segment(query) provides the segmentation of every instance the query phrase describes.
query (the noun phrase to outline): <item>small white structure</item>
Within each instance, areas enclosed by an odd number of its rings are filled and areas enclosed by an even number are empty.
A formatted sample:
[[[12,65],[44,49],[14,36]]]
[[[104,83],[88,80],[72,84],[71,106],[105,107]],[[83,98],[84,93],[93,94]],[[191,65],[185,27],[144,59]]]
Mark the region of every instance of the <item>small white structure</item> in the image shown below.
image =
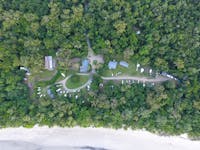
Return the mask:
[[[140,66],[141,65],[137,63],[136,67],[136,71],[138,71],[138,70]]]
[[[101,84],[100,82],[99,87],[103,87],[104,86],[102,82]]]
[[[62,73],[60,74],[64,77],[66,77],[64,73]]]
[[[45,56],[45,69],[47,69],[51,71],[54,70],[55,66],[55,63],[52,57],[53,56]]]
[[[76,95],[75,98],[78,99],[78,95]]]
[[[67,94],[64,94],[64,97],[67,97]]]
[[[124,80],[122,80],[121,82],[122,86],[124,84]]]
[[[87,89],[89,92],[90,89],[90,85],[87,85]]]
[[[37,91],[41,91],[41,87],[40,89],[38,86]]]
[[[20,70],[22,70],[26,71],[26,75],[29,75],[27,76],[31,75],[31,74],[28,68],[22,66],[21,65]]]
[[[178,79],[174,77],[174,80],[178,80]]]
[[[136,33],[137,35],[141,34],[141,31],[139,29]]]
[[[143,83],[143,87],[145,87],[146,86],[144,82]]]
[[[21,66],[20,69],[21,70],[23,70],[29,72],[29,69],[25,67]]]
[[[60,88],[55,91],[58,92],[62,89]]]
[[[57,84],[56,87],[61,87],[62,85],[61,84]]]
[[[41,94],[40,97],[41,99],[41,97],[45,97],[47,95]]]
[[[141,68],[140,71],[142,74],[144,72],[144,68]]]
[[[152,69],[150,69],[149,72],[150,76],[152,73]]]
[[[168,75],[166,76],[172,79],[175,78],[171,75]]]
[[[162,72],[161,75],[172,79],[178,80],[178,79],[171,75],[165,72]]]

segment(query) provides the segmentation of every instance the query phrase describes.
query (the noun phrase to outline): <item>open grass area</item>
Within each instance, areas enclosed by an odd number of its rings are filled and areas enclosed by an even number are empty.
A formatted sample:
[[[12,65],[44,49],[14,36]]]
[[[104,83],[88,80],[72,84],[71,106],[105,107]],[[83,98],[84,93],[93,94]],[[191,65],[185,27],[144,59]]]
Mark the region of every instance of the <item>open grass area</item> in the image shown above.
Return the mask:
[[[81,86],[86,83],[89,79],[89,75],[74,75],[68,79],[66,83],[66,86],[71,89],[77,88]]]
[[[38,81],[47,81],[52,79],[56,74],[56,70],[52,71],[47,70],[43,70],[43,71],[36,73],[32,74],[33,77],[34,75],[35,80]]]
[[[136,64],[135,64],[132,62],[127,62],[129,63],[129,67],[128,68],[122,67],[118,62],[117,68],[115,69],[110,70],[107,66],[106,70],[105,68],[101,74],[103,76],[107,77],[111,77],[113,73],[113,76],[124,76],[122,75],[131,76],[142,76],[146,77],[149,75],[145,73],[140,73],[140,69],[139,71],[136,71]]]
[[[39,86],[43,86],[41,87],[47,86],[53,84],[57,81],[58,81],[59,77],[60,78],[62,79],[63,77],[61,75],[60,71],[56,71],[58,72],[49,80],[45,81],[41,81],[37,82],[38,87]]]

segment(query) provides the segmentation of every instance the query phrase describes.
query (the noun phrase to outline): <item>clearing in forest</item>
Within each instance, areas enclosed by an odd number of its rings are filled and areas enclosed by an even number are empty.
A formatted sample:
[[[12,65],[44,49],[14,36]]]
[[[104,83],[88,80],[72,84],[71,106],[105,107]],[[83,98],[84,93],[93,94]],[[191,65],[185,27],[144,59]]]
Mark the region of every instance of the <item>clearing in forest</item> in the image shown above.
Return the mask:
[[[85,84],[89,79],[89,75],[73,75],[69,78],[68,79],[67,81],[66,79],[66,87],[70,89],[73,89],[78,88]]]

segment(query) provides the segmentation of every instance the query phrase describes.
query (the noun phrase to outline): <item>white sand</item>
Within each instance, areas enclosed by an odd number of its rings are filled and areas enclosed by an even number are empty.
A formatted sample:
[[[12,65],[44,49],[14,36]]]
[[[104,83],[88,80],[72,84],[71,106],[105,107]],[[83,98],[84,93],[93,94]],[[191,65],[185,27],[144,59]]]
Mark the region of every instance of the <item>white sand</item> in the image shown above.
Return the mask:
[[[62,128],[56,127],[52,128],[44,127],[37,127],[37,126],[31,129],[22,128],[8,128],[0,130],[0,150],[200,150],[200,141],[192,141],[182,137],[161,137],[150,133],[146,131],[119,130],[108,129],[102,128],[82,128],[78,127],[72,128]]]

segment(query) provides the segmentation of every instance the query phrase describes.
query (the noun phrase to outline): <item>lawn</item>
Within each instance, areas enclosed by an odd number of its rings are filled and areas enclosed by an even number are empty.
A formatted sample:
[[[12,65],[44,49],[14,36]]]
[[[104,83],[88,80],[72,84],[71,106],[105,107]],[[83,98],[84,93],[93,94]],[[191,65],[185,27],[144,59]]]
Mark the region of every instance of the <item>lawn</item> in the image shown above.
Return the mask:
[[[77,88],[81,86],[86,83],[89,79],[89,75],[74,75],[68,79],[66,83],[66,86],[71,89]]]
[[[34,76],[36,81],[47,81],[52,79],[56,74],[56,70],[52,71],[46,70],[44,70],[42,71],[31,75]]]
[[[58,72],[49,80],[43,81],[37,81],[37,85],[43,87],[54,84],[54,83],[60,79],[60,80],[64,78],[62,77],[60,71],[56,71]]]
[[[103,75],[101,76],[110,77],[112,76],[113,73],[113,76],[117,76],[115,75],[120,76],[126,75],[129,76],[142,76],[147,77],[148,75],[149,74],[141,73],[140,74],[140,70],[138,71],[136,71],[136,64],[135,64],[131,62],[127,62],[129,63],[129,67],[128,68],[122,67],[123,66],[119,65],[119,62],[116,69],[111,70],[107,67],[101,74]]]

